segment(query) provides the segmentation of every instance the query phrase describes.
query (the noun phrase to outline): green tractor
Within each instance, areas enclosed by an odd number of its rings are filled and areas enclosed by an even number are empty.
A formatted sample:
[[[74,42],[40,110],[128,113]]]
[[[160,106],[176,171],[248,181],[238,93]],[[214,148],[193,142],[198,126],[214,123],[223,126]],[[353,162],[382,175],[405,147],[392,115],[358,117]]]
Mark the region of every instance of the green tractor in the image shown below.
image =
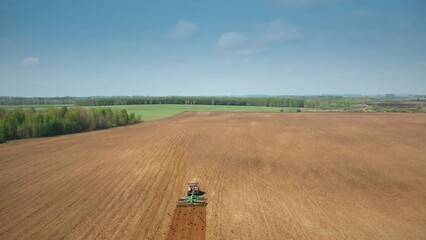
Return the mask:
[[[199,189],[199,183],[194,180],[188,183],[188,185],[187,196],[179,198],[178,202],[178,206],[206,206],[207,204],[207,199],[204,197],[205,193]]]

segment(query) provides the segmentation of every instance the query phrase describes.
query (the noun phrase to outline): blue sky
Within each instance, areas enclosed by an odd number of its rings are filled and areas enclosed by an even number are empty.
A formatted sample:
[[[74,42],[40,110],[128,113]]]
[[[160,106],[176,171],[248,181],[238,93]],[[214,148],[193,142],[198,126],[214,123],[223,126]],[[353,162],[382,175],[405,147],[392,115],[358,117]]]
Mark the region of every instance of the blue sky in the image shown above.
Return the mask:
[[[0,0],[0,96],[95,96],[118,95],[242,95],[259,94],[282,95],[347,94],[380,94],[389,93],[412,94],[426,94],[426,0],[258,0],[130,1],[79,1],[40,0],[36,1]]]

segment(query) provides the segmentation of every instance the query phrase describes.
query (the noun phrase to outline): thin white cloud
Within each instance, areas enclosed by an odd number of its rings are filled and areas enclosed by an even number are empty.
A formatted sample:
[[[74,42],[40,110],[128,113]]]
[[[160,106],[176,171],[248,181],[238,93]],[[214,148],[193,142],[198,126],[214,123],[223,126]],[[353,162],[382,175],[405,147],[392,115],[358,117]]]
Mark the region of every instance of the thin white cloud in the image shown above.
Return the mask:
[[[270,44],[280,42],[285,42],[298,40],[302,38],[301,31],[297,27],[278,19],[274,21],[263,23],[263,22],[255,24],[249,33],[229,32],[225,33],[220,36],[216,44],[217,48],[231,53],[232,57],[244,57],[258,54],[264,50]]]
[[[29,80],[25,82],[26,84],[30,85],[34,85],[38,84],[38,82],[33,80]]]
[[[414,64],[415,66],[426,67],[426,61],[418,61],[414,62]]]
[[[411,20],[410,22],[409,16],[402,14],[396,13],[398,14],[377,11],[373,11],[366,9],[359,9],[357,10],[353,10],[351,13],[352,20],[357,24],[363,25],[369,28],[375,28],[378,30],[383,31],[393,28],[392,32],[393,31],[403,30],[407,30],[414,27],[415,25]]]
[[[369,10],[363,9],[359,9],[357,10],[353,10],[352,13],[352,17],[354,17],[356,19],[363,20],[367,18],[367,19],[371,19],[377,16],[375,14]]]
[[[258,54],[259,53],[263,50],[259,48],[244,48],[242,49],[237,49],[234,51],[233,52],[233,56],[238,57],[244,57]]]
[[[218,41],[216,45],[218,49],[234,49],[238,48],[243,47],[246,42],[248,41],[248,37],[243,34],[236,32],[229,32],[225,33],[220,36]]]
[[[301,39],[301,31],[296,27],[292,25],[281,20],[276,20],[266,23],[259,23],[254,26],[253,35],[253,40],[258,44],[267,44],[271,43],[278,42],[292,41]]]
[[[27,57],[23,59],[21,63],[22,66],[26,66],[37,65],[40,63],[40,59],[36,57]]]
[[[167,36],[174,39],[185,39],[193,35],[197,32],[199,28],[198,28],[197,24],[194,23],[183,19],[180,19],[172,29],[168,32]]]
[[[400,21],[396,23],[396,25],[399,29],[400,28],[404,29],[411,28],[414,26],[413,22],[409,21]]]
[[[357,10],[353,10],[351,13],[351,17],[354,22],[358,24],[371,26],[372,25],[376,25],[382,23],[386,17],[381,14],[377,12],[372,12],[371,10],[363,9],[359,9]]]
[[[301,8],[310,7],[321,5],[336,3],[341,3],[348,2],[351,0],[262,0],[274,6],[283,7],[297,7]]]

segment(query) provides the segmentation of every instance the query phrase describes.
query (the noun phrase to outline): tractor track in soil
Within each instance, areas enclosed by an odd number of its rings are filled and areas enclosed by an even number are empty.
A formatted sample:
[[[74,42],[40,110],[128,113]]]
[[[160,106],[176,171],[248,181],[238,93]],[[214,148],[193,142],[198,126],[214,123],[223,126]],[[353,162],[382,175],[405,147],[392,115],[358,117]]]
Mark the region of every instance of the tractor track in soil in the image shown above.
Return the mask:
[[[206,206],[177,206],[174,212],[172,221],[170,225],[170,229],[166,240],[178,240],[185,239],[200,240],[204,240],[206,236],[206,226],[207,228],[206,219]]]
[[[0,239],[175,239],[192,237],[196,239],[426,239],[426,147],[426,114],[306,113],[231,113],[187,112],[168,119],[112,129],[63,136],[15,141],[0,145]],[[202,189],[206,190],[209,203],[206,207],[186,208],[176,207],[177,198],[185,193],[185,182],[194,178],[200,180]]]

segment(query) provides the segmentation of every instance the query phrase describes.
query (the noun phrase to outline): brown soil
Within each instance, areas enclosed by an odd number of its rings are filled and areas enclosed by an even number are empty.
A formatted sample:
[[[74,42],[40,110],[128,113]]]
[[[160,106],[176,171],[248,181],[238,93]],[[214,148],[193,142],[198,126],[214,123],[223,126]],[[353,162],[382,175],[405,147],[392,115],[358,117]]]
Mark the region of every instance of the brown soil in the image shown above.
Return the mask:
[[[173,221],[177,198],[185,193],[185,182],[195,177],[200,180],[202,189],[207,191],[209,202],[206,208],[206,239],[426,239],[426,114],[358,114],[336,113],[204,113],[185,113],[170,119],[107,130],[65,136],[17,141],[0,145],[0,239],[167,239]]]
[[[426,103],[425,103],[421,101],[407,101],[403,102],[377,102],[373,104],[383,107],[388,107],[401,108],[412,109],[416,108],[418,104],[419,104],[424,107],[426,104]]]
[[[187,206],[183,207],[177,207],[174,213],[173,219],[170,228],[167,240],[180,240],[184,239],[201,240],[205,240],[206,226],[206,206],[195,206],[193,207]]]

